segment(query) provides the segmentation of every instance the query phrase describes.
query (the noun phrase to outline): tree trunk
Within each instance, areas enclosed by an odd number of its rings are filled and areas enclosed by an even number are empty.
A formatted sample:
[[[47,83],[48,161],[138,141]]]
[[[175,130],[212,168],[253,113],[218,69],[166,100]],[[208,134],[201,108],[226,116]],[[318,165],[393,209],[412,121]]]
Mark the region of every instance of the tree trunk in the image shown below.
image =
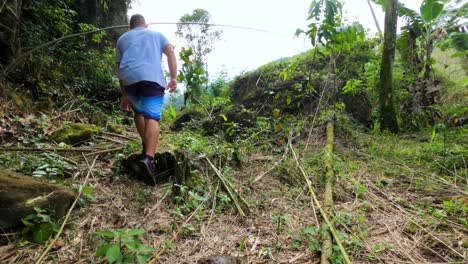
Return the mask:
[[[21,14],[22,0],[8,0],[0,5],[0,54],[3,54],[0,57],[0,63],[4,64],[11,60],[16,54],[16,52],[20,49],[19,26],[20,28]]]
[[[393,69],[395,53],[397,21],[397,12],[398,0],[386,0],[385,24],[384,27],[384,46],[381,65],[379,94],[380,106],[380,127],[381,131],[388,130],[394,133],[398,133],[399,129],[395,104],[393,78]]]
[[[333,166],[333,158],[334,136],[334,126],[332,121],[328,121],[326,129],[326,141],[324,161],[324,165],[326,170],[325,183],[325,192],[324,196],[323,209],[326,215],[332,215],[334,203],[333,198],[333,192],[334,180],[335,176]],[[321,229],[325,231],[321,233],[321,239],[322,243],[321,248],[321,263],[326,264],[330,263],[330,258],[333,252],[331,232],[330,228],[324,220]]]

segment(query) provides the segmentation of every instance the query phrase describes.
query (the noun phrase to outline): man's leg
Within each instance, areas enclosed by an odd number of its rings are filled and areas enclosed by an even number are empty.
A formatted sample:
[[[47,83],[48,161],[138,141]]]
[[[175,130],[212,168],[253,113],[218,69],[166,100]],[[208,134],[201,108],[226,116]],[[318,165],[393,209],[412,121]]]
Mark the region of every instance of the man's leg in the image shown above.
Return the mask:
[[[158,143],[159,139],[159,134],[160,130],[159,126],[159,122],[153,119],[145,118],[144,119],[144,139],[143,139],[145,146],[145,153],[147,156],[154,157]]]
[[[134,118],[135,125],[138,132],[142,140],[143,142],[144,140],[144,135],[145,125],[145,121],[143,115],[139,113],[135,113]]]
[[[143,149],[142,153],[145,154],[145,144],[144,140],[145,130],[145,121],[143,115],[139,113],[135,113],[134,116],[134,120],[137,131],[141,139],[143,145]]]

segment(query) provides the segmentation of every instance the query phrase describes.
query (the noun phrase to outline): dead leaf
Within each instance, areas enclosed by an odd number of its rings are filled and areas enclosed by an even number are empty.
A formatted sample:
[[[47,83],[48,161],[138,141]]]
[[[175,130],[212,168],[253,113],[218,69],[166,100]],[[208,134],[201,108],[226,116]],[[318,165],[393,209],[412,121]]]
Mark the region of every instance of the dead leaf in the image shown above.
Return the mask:
[[[15,246],[12,244],[8,244],[10,245],[7,245],[0,247],[0,261],[3,261],[8,259],[16,253]]]
[[[52,248],[53,250],[57,250],[64,246],[65,244],[62,238],[58,238],[56,242],[53,244]]]

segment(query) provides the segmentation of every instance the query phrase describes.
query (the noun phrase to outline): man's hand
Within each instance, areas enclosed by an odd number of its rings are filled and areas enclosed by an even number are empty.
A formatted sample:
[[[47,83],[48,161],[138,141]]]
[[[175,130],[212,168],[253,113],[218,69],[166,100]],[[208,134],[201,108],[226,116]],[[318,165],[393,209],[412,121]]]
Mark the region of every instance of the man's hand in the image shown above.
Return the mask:
[[[120,102],[120,106],[121,110],[126,111],[130,111],[131,104],[127,96],[123,95],[122,96]]]
[[[171,78],[171,79],[166,88],[171,93],[175,91],[177,87],[177,79],[175,78]]]

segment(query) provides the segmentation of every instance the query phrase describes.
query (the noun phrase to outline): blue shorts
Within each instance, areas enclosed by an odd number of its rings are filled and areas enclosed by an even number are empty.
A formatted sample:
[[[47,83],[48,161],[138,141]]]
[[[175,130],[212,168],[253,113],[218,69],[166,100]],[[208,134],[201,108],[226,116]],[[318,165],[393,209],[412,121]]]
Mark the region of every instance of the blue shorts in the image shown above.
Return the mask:
[[[133,109],[136,113],[141,114],[146,118],[153,119],[158,121],[161,119],[161,115],[163,103],[164,98],[165,88],[161,86],[157,83],[148,81],[142,81],[126,86],[125,87],[127,93]]]

